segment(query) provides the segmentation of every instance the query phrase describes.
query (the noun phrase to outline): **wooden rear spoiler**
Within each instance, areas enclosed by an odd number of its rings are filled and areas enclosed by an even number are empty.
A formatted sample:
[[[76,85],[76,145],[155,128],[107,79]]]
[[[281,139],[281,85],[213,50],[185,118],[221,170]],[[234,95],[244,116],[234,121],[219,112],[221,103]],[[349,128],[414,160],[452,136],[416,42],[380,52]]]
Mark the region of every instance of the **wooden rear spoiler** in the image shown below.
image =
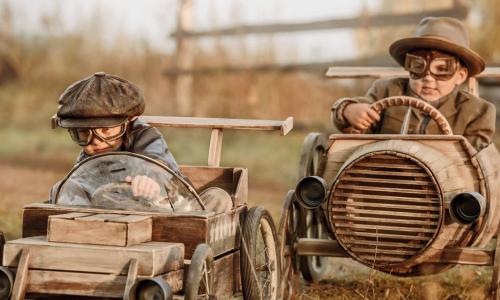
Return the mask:
[[[208,166],[218,167],[220,163],[223,129],[242,130],[279,131],[282,136],[287,134],[293,129],[293,117],[289,117],[283,121],[275,120],[234,119],[216,118],[184,117],[156,116],[142,116],[138,118],[154,127],[196,128],[205,128],[212,129],[208,159]],[[58,128],[58,118],[55,114],[52,118],[52,128]]]

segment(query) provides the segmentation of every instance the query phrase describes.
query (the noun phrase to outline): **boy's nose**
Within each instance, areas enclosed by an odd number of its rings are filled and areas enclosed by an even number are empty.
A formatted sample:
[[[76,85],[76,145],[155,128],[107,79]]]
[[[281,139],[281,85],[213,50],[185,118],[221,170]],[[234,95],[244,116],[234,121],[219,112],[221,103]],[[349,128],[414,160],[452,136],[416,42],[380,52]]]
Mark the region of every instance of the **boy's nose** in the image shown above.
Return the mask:
[[[423,79],[425,81],[433,81],[435,80],[433,76],[430,73],[430,71],[427,71],[424,76]]]

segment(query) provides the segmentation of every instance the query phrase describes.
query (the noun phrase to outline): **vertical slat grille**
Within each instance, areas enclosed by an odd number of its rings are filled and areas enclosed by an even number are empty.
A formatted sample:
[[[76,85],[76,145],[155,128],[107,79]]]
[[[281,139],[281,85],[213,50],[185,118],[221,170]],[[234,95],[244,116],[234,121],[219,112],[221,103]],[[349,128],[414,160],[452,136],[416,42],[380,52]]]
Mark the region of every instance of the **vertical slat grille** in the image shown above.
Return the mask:
[[[342,170],[334,185],[329,201],[329,219],[337,239],[349,253],[367,265],[383,268],[403,263],[423,250],[431,241],[439,229],[443,209],[441,196],[431,173],[413,158],[399,154],[385,153],[370,153],[358,159]]]

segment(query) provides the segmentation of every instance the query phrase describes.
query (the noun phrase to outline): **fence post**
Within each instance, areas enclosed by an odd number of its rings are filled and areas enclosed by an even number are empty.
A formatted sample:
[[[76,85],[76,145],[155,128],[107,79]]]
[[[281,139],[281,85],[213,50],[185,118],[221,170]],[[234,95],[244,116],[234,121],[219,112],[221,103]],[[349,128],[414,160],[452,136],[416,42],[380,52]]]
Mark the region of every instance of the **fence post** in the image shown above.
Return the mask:
[[[193,114],[192,103],[192,96],[193,76],[190,74],[179,74],[176,79],[175,88],[175,92],[177,107],[177,111],[180,115],[187,116]],[[193,65],[193,58],[191,50],[191,43],[188,39],[181,37],[177,37],[176,59],[175,63],[177,69],[184,70],[191,70]],[[179,4],[177,31],[189,31],[193,29],[193,14],[192,10],[193,4],[193,0],[180,0],[180,6]]]

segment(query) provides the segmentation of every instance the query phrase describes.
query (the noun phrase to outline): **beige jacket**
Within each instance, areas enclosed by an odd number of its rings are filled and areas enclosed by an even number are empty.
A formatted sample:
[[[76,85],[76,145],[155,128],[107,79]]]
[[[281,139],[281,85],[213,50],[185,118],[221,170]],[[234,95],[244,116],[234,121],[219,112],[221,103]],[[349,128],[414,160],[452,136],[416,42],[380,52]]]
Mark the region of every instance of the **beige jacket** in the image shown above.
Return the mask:
[[[463,135],[475,148],[479,150],[491,143],[495,130],[496,109],[494,105],[476,96],[475,96],[458,88],[449,95],[440,99],[436,107],[447,119],[455,135]],[[399,96],[403,95],[416,97],[416,95],[410,91],[407,78],[389,78],[375,81],[367,93],[365,97],[358,97],[346,99],[340,99],[335,102],[332,108],[332,120],[335,126],[345,133],[349,126],[342,116],[342,110],[349,102],[358,103],[372,103],[380,99],[392,96]],[[400,130],[407,107],[391,107],[382,113],[382,121],[371,130],[372,133],[398,134]],[[413,134],[417,133],[426,134],[441,134],[440,130],[436,124],[421,112],[412,108],[412,115],[408,133]]]

